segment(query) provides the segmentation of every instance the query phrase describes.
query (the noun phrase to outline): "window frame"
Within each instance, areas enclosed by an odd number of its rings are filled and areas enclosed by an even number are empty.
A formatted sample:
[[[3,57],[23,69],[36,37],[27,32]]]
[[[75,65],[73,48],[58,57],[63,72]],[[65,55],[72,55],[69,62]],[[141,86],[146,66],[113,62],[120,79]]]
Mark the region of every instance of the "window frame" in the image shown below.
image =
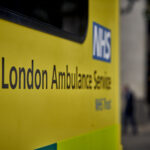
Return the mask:
[[[5,8],[1,6],[0,7],[0,19],[2,19],[13,22],[17,24],[21,25],[37,30],[60,37],[66,39],[70,40],[75,42],[82,43],[84,42],[86,37],[88,26],[88,0],[87,1],[87,17],[85,31],[83,35],[82,36],[71,33],[68,32],[60,29],[50,24],[44,22],[32,17],[26,16],[18,12],[16,12],[12,10]]]

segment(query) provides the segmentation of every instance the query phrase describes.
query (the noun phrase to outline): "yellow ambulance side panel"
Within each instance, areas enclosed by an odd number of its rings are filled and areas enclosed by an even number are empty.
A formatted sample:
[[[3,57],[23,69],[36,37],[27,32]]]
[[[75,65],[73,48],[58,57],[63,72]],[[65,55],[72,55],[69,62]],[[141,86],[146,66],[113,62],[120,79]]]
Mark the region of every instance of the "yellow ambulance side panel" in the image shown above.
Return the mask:
[[[114,149],[120,149],[120,140],[119,97],[119,49],[118,45],[119,35],[119,25],[118,21],[119,17],[119,4],[118,0],[89,0],[89,15],[87,35],[85,40],[82,44],[64,39],[50,34],[45,33],[23,26],[1,19],[0,20],[0,134],[0,150],[32,150],[52,144],[57,143],[57,149],[61,150],[65,149],[69,150],[76,146],[82,150],[87,146],[89,150],[95,150],[101,148],[105,150],[111,148],[107,144],[107,140],[110,145],[114,145]],[[93,51],[92,47],[93,33],[93,21],[111,30],[111,62],[109,63],[93,59]],[[68,66],[68,72],[72,73],[76,73],[76,68],[78,68],[78,73],[92,76],[92,89],[56,89],[56,84],[53,84],[53,90],[52,88],[52,84],[55,67],[58,76],[58,72],[66,72],[66,66]],[[21,89],[19,89],[19,68],[24,68],[26,73],[26,82],[28,69],[32,69],[32,60],[34,65],[33,76],[33,89],[28,89],[27,82],[24,90],[23,85],[23,79],[21,82]],[[95,70],[97,72],[96,76],[111,77],[111,89],[94,89],[95,84],[94,75]],[[47,90],[45,86],[46,84],[44,79],[44,89],[40,88],[36,90],[35,83],[35,73],[38,68],[40,71],[42,77],[42,71],[47,71]],[[96,110],[96,99],[105,99],[111,103],[111,109]],[[13,66],[17,69],[17,85],[15,89],[12,89],[10,83],[10,71]],[[4,72],[4,83],[10,85],[8,89],[2,88],[2,78]],[[15,74],[13,71],[12,76],[12,84],[15,84]],[[68,144],[70,148],[66,148]],[[99,143],[98,137],[101,141]],[[47,150],[45,147],[43,150]]]

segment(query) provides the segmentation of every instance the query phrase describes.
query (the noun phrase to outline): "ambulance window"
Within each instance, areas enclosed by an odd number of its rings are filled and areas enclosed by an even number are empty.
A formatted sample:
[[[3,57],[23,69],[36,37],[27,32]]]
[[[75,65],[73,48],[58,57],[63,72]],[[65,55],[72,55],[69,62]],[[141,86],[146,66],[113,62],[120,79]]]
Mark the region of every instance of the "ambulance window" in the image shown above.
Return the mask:
[[[33,0],[28,1],[26,0],[1,0],[0,3],[0,17],[20,24],[24,25],[53,34],[69,39],[79,42],[83,42],[86,33],[88,17],[88,0],[39,0],[41,1]]]

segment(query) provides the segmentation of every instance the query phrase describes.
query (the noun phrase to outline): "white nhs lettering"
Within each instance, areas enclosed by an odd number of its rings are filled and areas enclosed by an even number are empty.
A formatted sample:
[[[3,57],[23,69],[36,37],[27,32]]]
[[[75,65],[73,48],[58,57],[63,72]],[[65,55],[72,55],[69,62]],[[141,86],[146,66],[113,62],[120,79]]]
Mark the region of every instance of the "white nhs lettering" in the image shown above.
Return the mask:
[[[112,61],[111,60],[111,34],[110,30],[94,22],[93,25],[93,58],[96,59],[108,62]]]

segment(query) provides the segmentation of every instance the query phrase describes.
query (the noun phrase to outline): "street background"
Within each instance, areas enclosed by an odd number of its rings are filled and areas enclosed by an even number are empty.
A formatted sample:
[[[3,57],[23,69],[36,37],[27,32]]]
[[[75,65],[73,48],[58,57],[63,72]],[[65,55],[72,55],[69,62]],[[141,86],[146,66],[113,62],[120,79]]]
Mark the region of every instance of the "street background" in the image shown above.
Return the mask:
[[[134,106],[134,114],[138,130],[137,134],[133,134],[132,129],[132,125],[129,120],[128,125],[127,132],[122,134],[122,142],[124,150],[150,150],[150,111],[150,53],[150,0],[120,0],[120,38],[121,36],[120,44],[120,48],[121,78],[121,111],[122,123],[123,125],[124,112],[126,108],[126,103],[127,103],[126,99],[123,94],[123,90],[126,85],[131,89],[134,94],[135,99]]]

